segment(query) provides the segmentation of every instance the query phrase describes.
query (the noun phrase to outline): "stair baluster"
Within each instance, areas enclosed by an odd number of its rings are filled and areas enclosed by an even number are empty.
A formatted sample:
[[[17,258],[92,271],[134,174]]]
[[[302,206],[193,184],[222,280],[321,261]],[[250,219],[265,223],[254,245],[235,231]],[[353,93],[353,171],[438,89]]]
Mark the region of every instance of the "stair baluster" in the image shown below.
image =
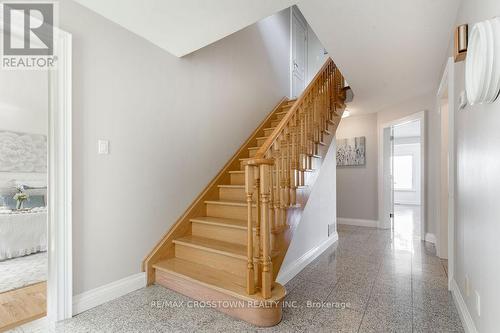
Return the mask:
[[[272,295],[273,277],[273,270],[271,258],[272,251],[275,246],[272,234],[278,230],[287,227],[286,223],[287,209],[296,205],[297,201],[297,188],[305,184],[304,173],[313,168],[312,162],[314,156],[318,154],[318,146],[323,140],[324,133],[328,133],[329,125],[338,119],[342,112],[344,99],[343,92],[344,79],[330,58],[302,94],[295,102],[289,111],[282,119],[252,158],[246,159],[245,174],[245,185],[248,208],[248,255],[247,290],[250,295],[260,289],[261,296],[265,299],[269,299]],[[256,237],[253,239],[252,198],[254,192],[257,196]],[[255,272],[255,261],[258,261],[258,268]]]

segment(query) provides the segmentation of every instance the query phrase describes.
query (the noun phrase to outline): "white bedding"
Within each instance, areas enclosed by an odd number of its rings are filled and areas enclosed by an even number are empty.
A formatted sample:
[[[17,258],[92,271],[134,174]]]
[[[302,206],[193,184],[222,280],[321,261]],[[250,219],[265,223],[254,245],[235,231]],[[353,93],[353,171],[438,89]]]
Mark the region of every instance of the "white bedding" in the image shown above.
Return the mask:
[[[47,250],[47,211],[39,211],[37,212],[22,212],[0,213],[0,260],[13,258]]]

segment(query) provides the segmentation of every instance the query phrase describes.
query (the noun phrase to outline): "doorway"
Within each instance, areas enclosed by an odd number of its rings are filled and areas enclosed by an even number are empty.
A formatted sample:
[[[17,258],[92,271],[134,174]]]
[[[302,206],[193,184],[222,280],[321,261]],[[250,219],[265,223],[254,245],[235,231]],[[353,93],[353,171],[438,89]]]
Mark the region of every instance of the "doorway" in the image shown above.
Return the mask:
[[[15,250],[3,255],[22,259],[37,259],[44,256],[45,260],[42,264],[45,276],[34,281],[29,281],[29,277],[36,274],[28,274],[24,284],[8,291],[10,294],[6,296],[12,303],[8,312],[0,311],[0,331],[18,326],[24,323],[46,315],[43,320],[44,325],[71,317],[72,313],[72,208],[71,204],[72,190],[72,162],[71,73],[72,53],[71,34],[54,27],[54,51],[57,58],[57,68],[46,71],[21,73],[18,69],[10,71],[8,86],[12,90],[2,89],[0,108],[0,124],[17,128],[0,128],[5,132],[10,132],[4,138],[12,141],[17,136],[22,135],[20,144],[12,145],[8,143],[0,146],[7,149],[7,154],[2,154],[3,172],[8,173],[5,190],[9,192],[14,184],[15,191],[24,192],[22,204],[9,202],[15,196],[8,192],[0,205],[3,209],[3,222],[22,219],[29,222],[22,231],[20,223],[15,223],[7,236],[11,241],[9,247]],[[24,35],[23,25],[11,23],[11,38],[22,40]],[[28,85],[35,82],[35,76],[40,78],[40,83],[24,100],[20,94],[28,91]],[[17,79],[30,76],[25,85],[16,90],[12,83],[13,76]],[[43,104],[46,114],[37,113],[40,117],[33,115],[18,119],[24,112],[31,114]],[[32,98],[37,91],[44,99],[32,102]],[[25,103],[18,107],[11,102],[15,100]],[[24,163],[19,163],[19,156],[24,156]],[[21,315],[16,314],[12,311],[14,306]],[[36,242],[40,245],[25,245]],[[29,270],[34,269],[33,265],[29,264]],[[1,76],[7,78],[7,71]],[[45,218],[37,218],[45,213]],[[41,125],[43,129],[38,128],[34,125]],[[31,148],[22,148],[29,144]],[[16,241],[22,238],[23,243]],[[1,240],[2,246],[7,244]]]
[[[413,249],[413,239],[425,240],[425,116],[424,111],[381,125],[379,135],[379,194],[379,228],[392,230],[402,236],[397,239],[404,240],[405,244],[398,245],[410,251]]]
[[[48,152],[47,142],[49,107],[49,74],[47,70],[28,71],[24,70],[4,70],[0,77],[0,145],[0,330],[11,328],[25,322],[45,316],[46,312],[46,285],[48,268],[47,251],[47,233],[48,225],[47,212],[48,192],[47,188]]]
[[[298,9],[294,5],[291,9],[291,57],[290,61],[291,73],[291,98],[298,98],[305,88],[307,76],[307,47],[308,41],[307,28],[307,24],[304,18]]]
[[[394,233],[409,241],[415,239],[421,239],[422,221],[421,217],[422,215],[422,181],[421,167],[422,163],[421,144],[421,121],[418,119],[393,126],[392,151],[392,166],[393,170],[392,185],[393,210],[392,227]]]

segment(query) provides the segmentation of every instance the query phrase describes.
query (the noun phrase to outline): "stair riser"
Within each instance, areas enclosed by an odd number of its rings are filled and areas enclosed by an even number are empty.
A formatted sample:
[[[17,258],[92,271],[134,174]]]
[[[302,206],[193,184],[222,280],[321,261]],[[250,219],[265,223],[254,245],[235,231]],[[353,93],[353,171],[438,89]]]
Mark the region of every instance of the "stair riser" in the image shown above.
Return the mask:
[[[274,129],[273,127],[272,129],[270,128],[266,129],[264,131],[264,136],[266,136],[266,137],[271,135]]]
[[[280,122],[280,120],[275,120],[271,122],[271,126],[274,127],[278,126]]]
[[[281,113],[276,115],[276,120],[280,121],[282,119],[285,117],[286,113]]]
[[[259,147],[263,145],[267,138],[268,137],[263,137],[265,138],[261,138],[257,139],[257,146],[259,146]]]
[[[219,188],[219,199],[222,200],[245,201],[246,201],[246,194],[244,188]],[[253,194],[253,198],[255,201],[256,197],[256,193]]]
[[[246,220],[247,218],[247,207],[241,206],[235,206],[225,205],[213,204],[207,203],[206,208],[207,216],[227,218]],[[256,210],[254,206],[253,211],[253,216],[255,220]]]
[[[244,185],[245,181],[244,178],[244,174],[230,174],[230,184],[233,185]]]
[[[192,222],[192,235],[202,237],[228,242],[235,243],[243,245],[247,245],[247,233],[246,229],[240,229],[222,226]]]
[[[249,151],[249,157],[254,157],[256,155],[257,149],[251,149],[247,150]]]
[[[175,257],[200,264],[205,265],[231,273],[240,277],[244,281],[246,274],[246,260],[239,259],[221,254],[208,251],[179,244],[175,244]]]

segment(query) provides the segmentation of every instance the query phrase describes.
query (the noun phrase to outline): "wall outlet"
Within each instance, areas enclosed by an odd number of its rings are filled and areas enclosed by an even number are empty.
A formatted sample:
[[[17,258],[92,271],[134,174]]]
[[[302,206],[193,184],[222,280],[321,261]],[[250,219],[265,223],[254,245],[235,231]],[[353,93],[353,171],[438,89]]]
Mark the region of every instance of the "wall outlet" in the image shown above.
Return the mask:
[[[476,305],[476,309],[478,317],[479,316],[481,315],[481,306],[480,295],[477,290],[476,292],[475,290]]]
[[[465,278],[465,293],[468,298],[470,295],[470,284],[468,275],[466,273]]]

